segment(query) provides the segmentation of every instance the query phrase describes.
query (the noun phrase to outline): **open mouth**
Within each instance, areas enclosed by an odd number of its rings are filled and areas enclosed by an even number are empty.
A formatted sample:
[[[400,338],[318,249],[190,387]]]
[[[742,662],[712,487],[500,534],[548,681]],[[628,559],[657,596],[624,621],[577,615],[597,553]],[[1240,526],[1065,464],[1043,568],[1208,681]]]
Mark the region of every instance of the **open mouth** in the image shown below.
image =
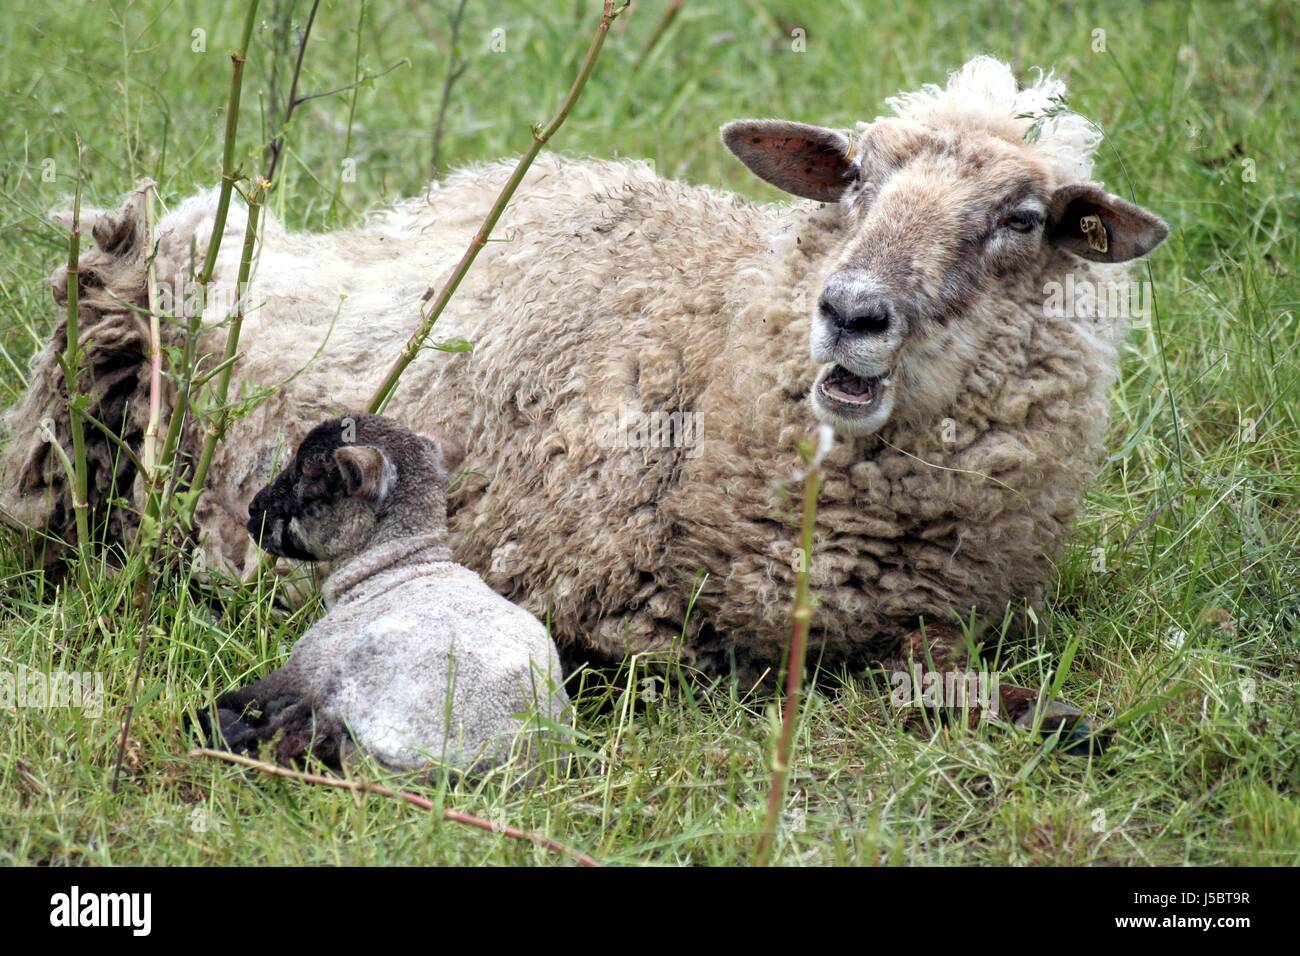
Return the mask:
[[[862,376],[839,364],[832,364],[824,367],[813,385],[811,397],[813,408],[819,418],[843,434],[859,436],[872,434],[881,428],[891,417],[894,406],[894,389],[888,373],[877,376]]]
[[[859,412],[868,410],[878,404],[888,384],[886,376],[868,377],[859,376],[842,366],[836,364],[830,366],[817,384],[821,397],[826,401],[847,411]]]

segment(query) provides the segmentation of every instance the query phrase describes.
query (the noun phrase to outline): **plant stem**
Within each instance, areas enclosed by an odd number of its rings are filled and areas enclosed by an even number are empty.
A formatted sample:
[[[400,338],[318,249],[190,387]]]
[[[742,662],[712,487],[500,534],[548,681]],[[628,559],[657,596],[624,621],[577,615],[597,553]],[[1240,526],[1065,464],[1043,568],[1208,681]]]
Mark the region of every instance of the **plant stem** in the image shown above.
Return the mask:
[[[197,278],[202,294],[195,314],[191,317],[184,356],[183,375],[192,376],[204,306],[222,242],[233,187],[239,177],[234,165],[243,72],[252,31],[255,23],[258,0],[249,0],[240,46],[231,56],[232,72],[228,97],[221,180],[215,217],[202,268]],[[171,465],[176,455],[180,437],[180,426],[190,399],[189,390],[187,386],[181,393],[181,399],[171,415],[163,450],[163,465]]]
[[[756,853],[755,864],[762,867],[769,864],[788,781],[794,737],[802,695],[808,636],[812,614],[809,583],[818,495],[821,481],[820,457],[809,457],[810,463],[804,474],[804,492],[801,534],[801,561],[796,577],[796,589],[792,613],[792,631],[787,666],[784,712],[773,765],[764,825]]]
[[[633,67],[634,72],[639,70],[649,57],[654,49],[685,4],[686,0],[672,0],[650,37],[645,44]]]
[[[245,299],[250,276],[260,211],[271,184],[262,178],[257,180],[247,200],[247,218],[236,288],[235,308],[228,329],[224,356],[216,383],[213,415],[216,419],[208,421],[201,454],[191,482],[191,493],[186,508],[184,525],[188,527],[192,525],[193,518],[218,441],[223,438],[229,417],[228,398],[230,379],[236,360],[245,309]]]
[[[345,163],[351,159],[351,150],[356,108],[363,73],[360,65],[363,37],[363,30],[366,11],[366,0],[360,1],[356,31],[356,42],[354,60],[354,77],[352,85],[352,96],[350,101],[343,154]],[[332,219],[335,214],[343,182],[344,171],[341,165],[336,178],[336,183],[326,215]]]
[[[479,253],[486,244],[495,226],[538,153],[563,124],[579,98],[593,70],[611,23],[627,8],[629,0],[615,9],[614,0],[604,0],[603,12],[578,74],[559,109],[544,127],[534,126],[531,145],[521,158],[459,262],[434,299],[427,313],[422,313],[421,321],[372,398],[369,409],[373,413],[381,413],[387,406],[405,370],[415,359],[428,336]],[[431,286],[422,299],[427,302],[435,293]]]
[[[293,770],[232,753],[204,748],[196,748],[189,751],[191,757],[209,757],[251,768],[266,774],[318,785],[400,799],[424,810],[435,810],[435,805],[428,799],[406,791],[399,791],[377,784],[364,783],[340,777],[330,777]],[[509,825],[499,824],[462,812],[444,808],[440,811],[443,819],[469,826],[491,833],[498,833],[514,839],[527,841],[567,856],[585,867],[600,867],[599,863],[590,856],[534,831],[525,831]]]
[[[436,179],[439,173],[439,162],[446,117],[454,85],[469,65],[461,61],[459,53],[459,38],[461,24],[467,0],[460,0],[450,19],[449,57],[434,128],[431,155],[431,176]]]
[[[156,269],[156,250],[154,244],[154,202],[157,184],[147,179],[140,187],[144,190],[144,234],[148,252],[146,264],[146,284],[149,315],[149,350],[150,366],[148,419],[143,438],[142,453],[145,480],[152,496],[156,490],[158,455],[158,445],[161,415],[161,336]]]
[[[297,91],[306,49],[315,18],[320,4],[320,0],[314,0],[300,38],[284,116],[276,136],[268,148],[270,156],[264,177],[268,181],[273,181],[283,148],[286,133],[294,112],[298,105]]]
[[[90,540],[89,523],[88,483],[84,435],[78,387],[80,354],[79,335],[79,276],[80,210],[82,191],[82,142],[78,134],[76,138],[77,169],[72,222],[68,240],[66,341],[63,365],[69,412],[69,425],[73,448],[71,482],[73,487],[72,502],[77,533],[78,577],[83,587],[89,583],[88,568]]]

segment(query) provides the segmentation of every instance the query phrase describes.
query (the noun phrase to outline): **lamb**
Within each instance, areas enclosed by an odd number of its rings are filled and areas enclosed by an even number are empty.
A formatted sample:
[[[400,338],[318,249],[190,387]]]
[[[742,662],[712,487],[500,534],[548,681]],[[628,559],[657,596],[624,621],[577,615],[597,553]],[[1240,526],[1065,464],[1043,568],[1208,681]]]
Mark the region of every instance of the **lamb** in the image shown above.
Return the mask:
[[[451,561],[445,518],[445,473],[437,445],[382,417],[358,414],[317,424],[277,479],[256,495],[249,510],[248,532],[270,553],[301,560],[333,563],[322,592],[329,612],[298,640],[287,665],[252,685],[224,694],[217,703],[223,739],[232,750],[248,751],[270,742],[279,760],[290,763],[311,752],[328,763],[338,763],[353,741],[387,767],[423,771],[433,766],[477,774],[501,763],[522,743],[528,756],[535,756],[546,725],[529,727],[530,713],[552,723],[561,720],[568,705],[555,646],[537,618],[491,591],[478,575]]]
[[[1066,87],[1051,74],[1020,90],[1006,64],[980,56],[938,85],[891,99],[892,114],[844,131],[768,119],[726,125],[722,141],[754,174],[799,198],[790,204],[757,204],[711,188],[662,179],[642,163],[540,156],[487,246],[439,324],[437,336],[469,339],[473,353],[423,357],[409,369],[387,413],[439,440],[465,436],[448,461],[462,476],[449,502],[452,552],[498,592],[549,618],[564,655],[577,660],[620,659],[629,653],[674,655],[690,667],[758,674],[780,662],[799,554],[797,519],[773,486],[797,468],[796,442],[820,421],[837,430],[825,471],[810,571],[815,601],[814,656],[826,665],[857,665],[923,646],[958,651],[957,617],[999,620],[1012,603],[1041,604],[1087,486],[1100,468],[1124,322],[1114,316],[1051,309],[1049,288],[1099,292],[1130,289],[1126,262],[1150,252],[1168,233],[1162,220],[1089,181],[1099,135],[1086,119],[1058,108]],[[448,273],[513,166],[502,162],[466,168],[352,229],[310,236],[266,224],[231,394],[271,393],[231,426],[198,506],[196,545],[207,567],[247,575],[257,559],[243,532],[247,504],[306,420],[365,403],[415,323],[423,290]],[[144,374],[139,320],[119,303],[143,300],[138,203],[130,198],[119,216],[100,216],[89,266],[104,285],[82,299],[100,418],[139,444]],[[66,445],[56,329],[22,402],[6,418],[13,436],[0,464],[0,503],[13,522],[71,537],[69,494],[36,424],[47,417]],[[213,220],[214,194],[199,194],[162,220],[157,260],[163,285],[182,283],[193,240],[201,252]],[[219,297],[230,301],[243,215],[233,209],[217,267]],[[110,485],[142,492],[127,463],[97,469],[91,499],[102,514]],[[200,347],[217,355],[224,332],[208,312]]]

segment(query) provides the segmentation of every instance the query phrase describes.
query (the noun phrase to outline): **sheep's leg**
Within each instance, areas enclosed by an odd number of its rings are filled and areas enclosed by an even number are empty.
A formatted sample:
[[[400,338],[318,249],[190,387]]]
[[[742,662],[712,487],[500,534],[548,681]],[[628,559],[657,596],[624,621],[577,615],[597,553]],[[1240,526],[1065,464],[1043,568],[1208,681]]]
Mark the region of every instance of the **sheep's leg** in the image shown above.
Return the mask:
[[[329,767],[338,768],[349,737],[347,730],[340,722],[320,715],[311,699],[298,693],[279,671],[262,681],[224,694],[216,701],[220,732],[214,735],[206,713],[199,716],[205,734],[215,745],[232,752],[258,755],[266,745],[271,748],[277,762],[286,765],[299,763],[312,755]]]
[[[285,670],[281,669],[273,672],[266,677],[251,684],[223,693],[217,700],[217,708],[232,710],[242,715],[249,710],[266,710],[272,702],[287,696],[294,696],[295,691]]]
[[[1048,735],[1060,730],[1066,753],[1083,754],[1100,748],[1101,738],[1094,732],[1092,722],[1077,708],[1062,701],[1052,701],[1038,714],[1039,690],[999,682],[996,714],[1022,728],[1031,729],[1038,717],[1041,732]],[[923,683],[927,674],[932,674],[937,685],[947,688],[949,674],[966,675],[969,671],[969,656],[961,628],[954,625],[943,623],[912,631],[902,639],[901,657],[910,674],[918,675]],[[965,712],[972,723],[983,715],[977,700]],[[950,683],[965,685],[964,679]]]
[[[291,691],[285,670],[277,670],[263,679],[220,695],[215,704],[217,723],[214,728],[211,713],[205,710],[198,713],[198,725],[202,736],[210,745],[236,752],[245,752],[256,749],[256,740],[260,731],[275,712],[288,704],[295,696]]]
[[[270,722],[263,740],[273,742],[276,761],[283,765],[303,763],[308,757],[314,757],[327,766],[336,769],[341,768],[342,754],[350,736],[341,722],[321,715],[309,701],[300,700],[280,710]]]

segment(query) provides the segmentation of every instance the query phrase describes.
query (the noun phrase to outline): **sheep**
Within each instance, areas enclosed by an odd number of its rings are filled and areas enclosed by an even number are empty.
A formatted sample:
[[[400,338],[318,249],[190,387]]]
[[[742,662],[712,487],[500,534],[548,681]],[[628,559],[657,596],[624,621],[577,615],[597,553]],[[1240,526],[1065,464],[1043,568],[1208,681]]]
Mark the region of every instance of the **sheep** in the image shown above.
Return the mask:
[[[481,774],[506,760],[528,729],[527,756],[535,757],[546,726],[528,728],[525,719],[536,713],[552,724],[563,719],[568,703],[554,644],[538,619],[490,590],[479,576],[452,561],[445,521],[446,476],[438,446],[385,417],[356,414],[320,423],[308,433],[288,467],[256,495],[249,510],[248,532],[269,553],[306,561],[330,560],[332,568],[322,588],[328,612],[297,641],[287,664],[256,683],[221,695],[217,702],[221,737],[232,750],[249,751],[272,743],[281,762],[294,762],[309,753],[336,765],[353,742],[389,768],[406,771],[438,768]]]
[[[837,432],[824,472],[810,572],[815,599],[814,654],[824,665],[855,666],[901,653],[959,654],[956,618],[1000,619],[1011,604],[1041,605],[1085,491],[1101,465],[1124,321],[1108,312],[1078,315],[1046,306],[1049,288],[1129,289],[1128,265],[1166,237],[1164,222],[1089,180],[1099,134],[1085,118],[1059,109],[1066,86],[1051,74],[1020,90],[1006,64],[980,56],[937,85],[890,99],[891,114],[843,131],[768,119],[727,124],[722,141],[754,174],[797,198],[774,205],[659,177],[643,163],[539,156],[480,258],[437,326],[436,337],[469,339],[472,353],[422,356],[408,371],[386,412],[448,444],[449,464],[461,475],[449,502],[453,554],[501,594],[548,618],[568,660],[666,655],[709,672],[761,673],[781,661],[799,553],[797,519],[774,486],[797,467],[796,443],[821,421]],[[196,546],[206,567],[247,576],[257,561],[243,528],[248,503],[306,422],[366,401],[415,324],[425,287],[448,274],[513,166],[498,162],[465,168],[350,230],[303,235],[266,223],[231,393],[261,399],[231,426],[198,505]],[[119,215],[102,214],[93,231],[115,237],[86,259],[105,287],[82,301],[91,365],[113,369],[101,415],[138,442],[142,352],[136,318],[114,301],[143,301],[138,202],[132,197]],[[55,331],[24,399],[6,418],[13,437],[0,465],[0,502],[12,522],[71,536],[67,491],[35,423],[50,417],[65,442]],[[178,286],[213,225],[214,193],[191,197],[160,222],[159,279]],[[229,301],[244,213],[232,208],[217,268],[219,299]],[[201,351],[219,355],[223,331],[215,311],[205,312]]]

